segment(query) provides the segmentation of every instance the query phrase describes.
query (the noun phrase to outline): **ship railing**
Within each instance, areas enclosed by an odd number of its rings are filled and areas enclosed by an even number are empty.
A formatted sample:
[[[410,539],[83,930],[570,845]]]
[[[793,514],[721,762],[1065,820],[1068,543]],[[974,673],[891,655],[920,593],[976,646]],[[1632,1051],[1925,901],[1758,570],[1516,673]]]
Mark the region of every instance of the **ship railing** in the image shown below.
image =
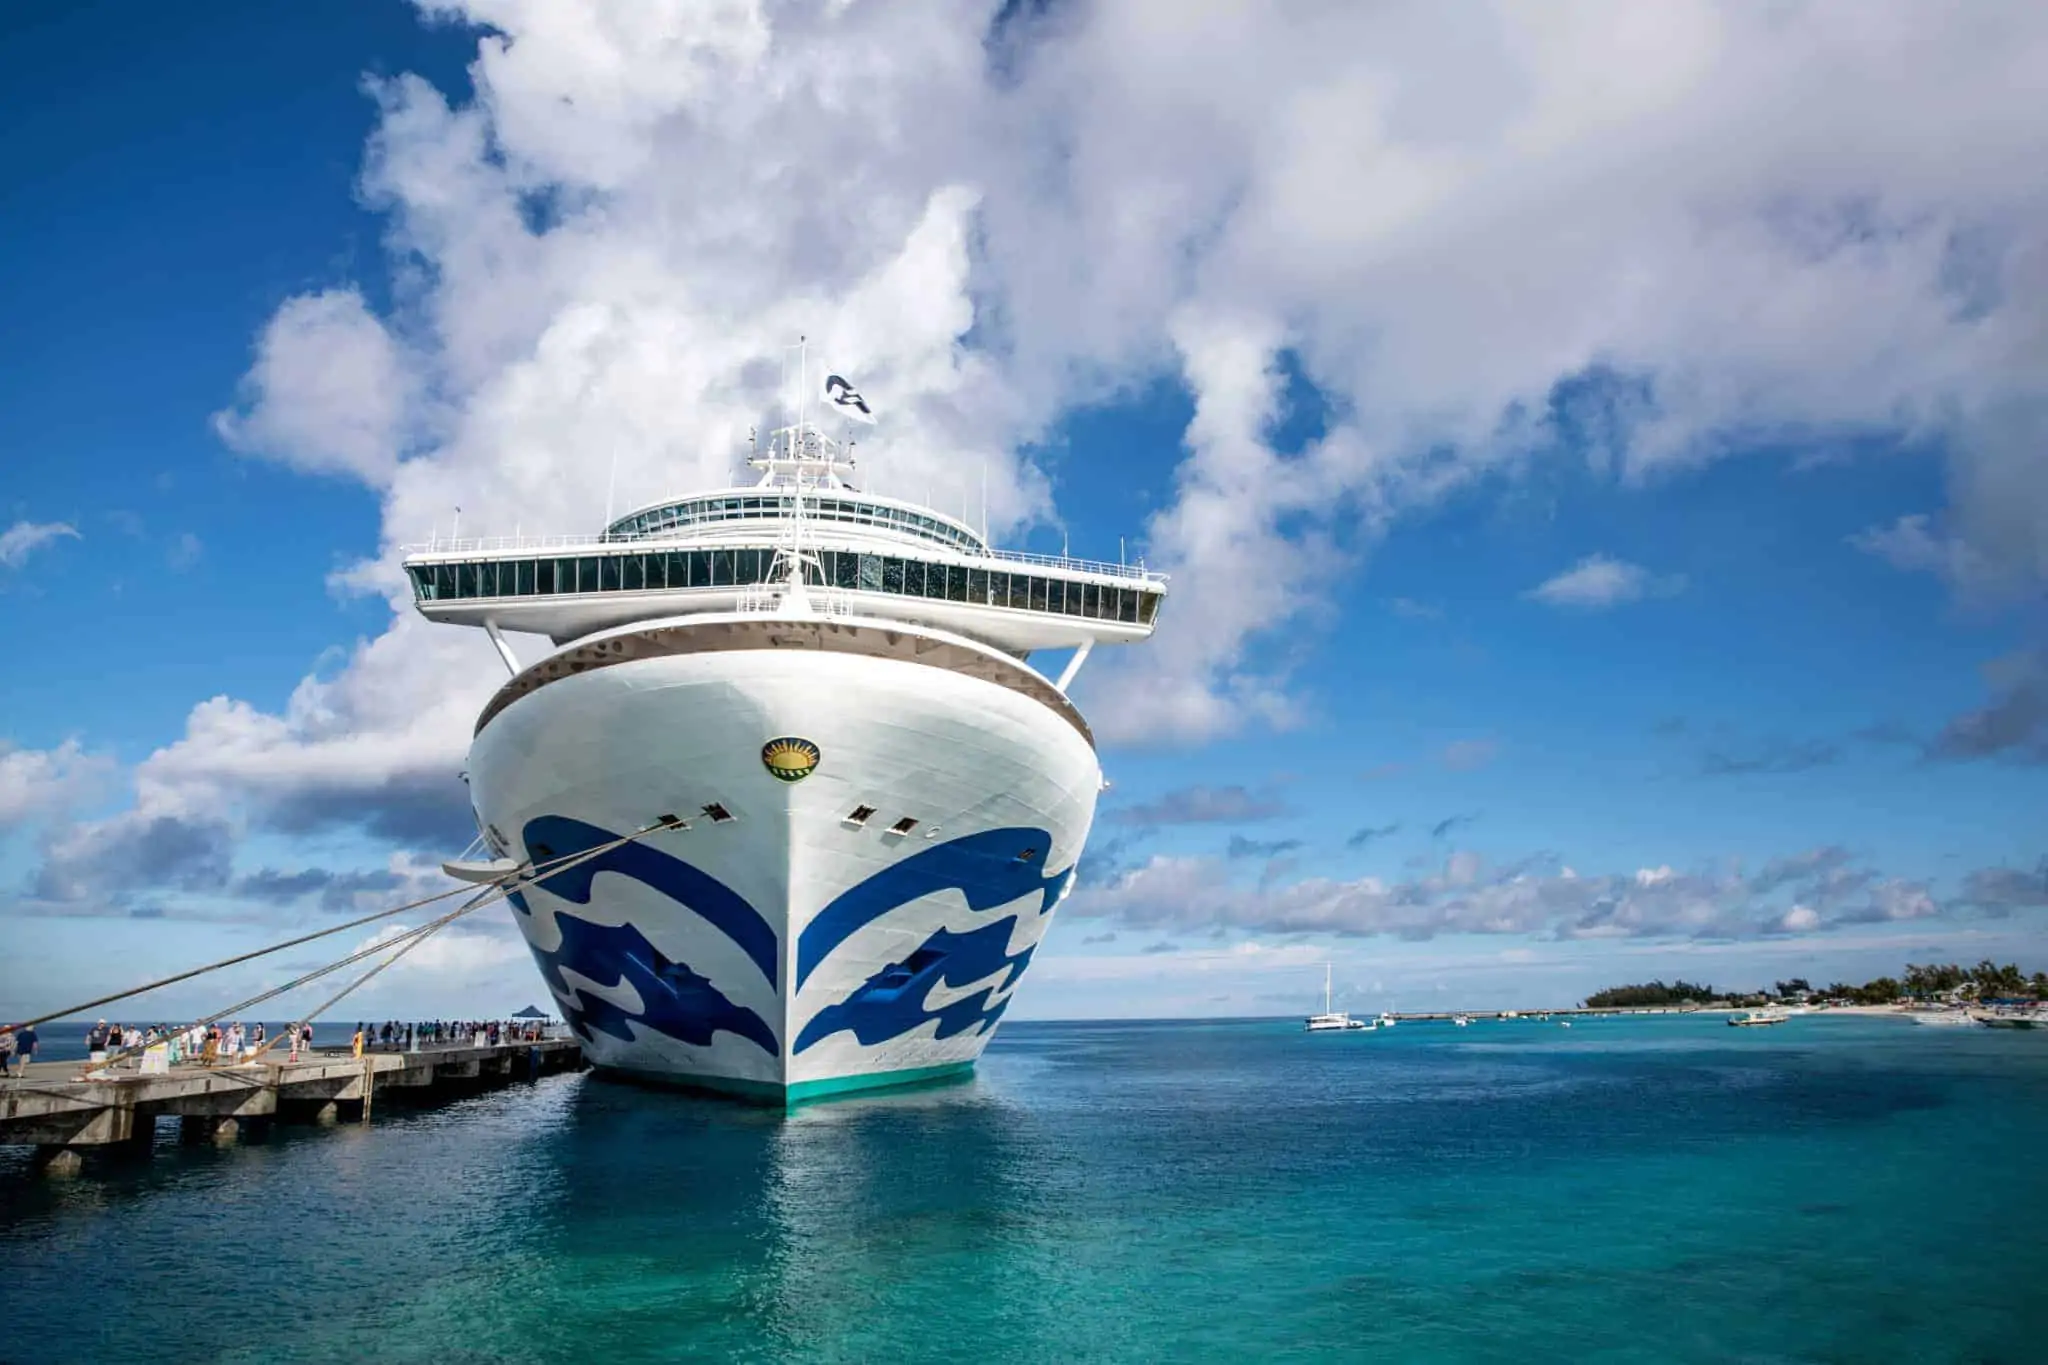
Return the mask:
[[[741,613],[775,614],[783,609],[787,586],[778,583],[747,586],[739,595],[736,610]],[[854,614],[851,593],[809,585],[806,589],[806,598],[813,614],[828,617],[845,617]]]
[[[512,556],[562,550],[581,552],[608,550],[625,553],[684,548],[707,548],[704,542],[695,538],[629,537],[597,535],[440,537],[400,546],[402,557],[424,554],[491,554]],[[1135,564],[1101,562],[1064,556],[992,549],[982,552],[953,551],[953,557],[966,562],[989,561],[1028,565],[1147,582],[1165,582],[1167,575],[1149,571],[1142,560]],[[918,546],[921,554],[940,547]]]

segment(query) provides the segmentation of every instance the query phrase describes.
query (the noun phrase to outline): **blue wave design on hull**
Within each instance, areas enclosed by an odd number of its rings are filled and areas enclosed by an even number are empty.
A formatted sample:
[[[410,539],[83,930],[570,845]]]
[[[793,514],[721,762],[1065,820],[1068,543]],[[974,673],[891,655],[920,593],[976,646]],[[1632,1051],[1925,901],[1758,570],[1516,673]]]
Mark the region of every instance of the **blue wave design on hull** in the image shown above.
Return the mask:
[[[599,1032],[630,1043],[633,1023],[694,1045],[707,1046],[721,1029],[750,1040],[774,1057],[781,1046],[773,1028],[757,1012],[736,1004],[686,964],[668,960],[633,926],[606,926],[557,911],[561,942],[553,952],[528,945],[573,1028],[588,1042]],[[936,1018],[941,1039],[994,1026],[1009,1001],[990,1006],[990,998],[1015,986],[1036,946],[1011,957],[1007,948],[1023,916],[1013,916],[965,933],[937,930],[903,961],[889,965],[812,1019],[794,1045],[797,1053],[844,1029],[868,1047],[900,1036]],[[1039,870],[1052,838],[1041,828],[1009,827],[969,835],[918,850],[835,897],[799,935],[796,989],[854,932],[916,899],[950,888],[958,891],[977,913],[1038,893],[1037,918],[1050,912],[1073,877],[1073,868],[1047,876]],[[636,842],[540,880],[547,891],[572,903],[589,904],[595,875],[602,870],[632,878],[690,909],[733,941],[778,990],[778,937],[771,923],[726,884],[670,855]],[[613,832],[567,817],[545,816],[529,821],[522,832],[525,846],[538,861],[567,857],[615,840]],[[630,982],[644,1005],[638,1014],[571,988],[562,974],[564,968],[609,987]],[[1002,980],[933,1011],[923,1003],[941,982],[954,989],[1001,972]],[[522,893],[508,897],[521,914],[533,915]]]
[[[593,878],[600,872],[612,872],[636,880],[687,907],[725,934],[759,967],[771,987],[778,987],[779,940],[775,929],[750,903],[717,879],[664,852],[635,841],[543,879],[539,884],[551,893],[573,902],[589,904]],[[535,855],[537,861],[567,857],[615,840],[620,836],[590,824],[565,817],[543,816],[529,821],[522,834],[530,855],[539,845],[552,851],[547,855]]]
[[[802,1030],[792,1051],[800,1053],[840,1030],[851,1030],[862,1045],[870,1046],[896,1038],[934,1019],[940,1021],[934,1037],[944,1040],[976,1028],[992,1028],[1007,1008],[1009,997],[990,1009],[989,997],[1014,985],[1032,958],[1036,945],[1011,958],[1007,947],[1020,917],[1014,916],[960,935],[942,929],[930,936],[906,962],[887,967],[856,989],[846,1000],[822,1010]],[[1002,981],[931,1011],[924,1004],[933,988],[941,982],[956,987],[991,975],[1008,966]]]
[[[865,925],[918,898],[944,889],[958,889],[975,912],[1003,905],[1035,891],[1040,892],[1040,914],[1052,908],[1073,872],[1042,875],[1042,860],[1050,854],[1051,836],[1044,830],[1010,826],[964,836],[929,847],[896,862],[838,896],[805,927],[798,939],[797,985],[799,990],[810,975],[840,944]]]
[[[1021,917],[1016,915],[962,934],[942,929],[928,936],[904,961],[886,966],[840,1002],[821,1010],[802,1030],[792,1050],[798,1053],[841,1030],[851,1030],[862,1045],[873,1046],[938,1020],[937,1039],[951,1038],[972,1029],[992,1028],[1007,1008],[1008,997],[991,1008],[990,997],[1013,986],[1028,964],[1036,945],[1011,958],[1007,948]],[[1048,831],[1008,826],[965,836],[924,849],[891,865],[838,896],[806,926],[798,941],[798,987],[853,933],[903,905],[934,892],[956,888],[977,913],[1038,893],[1037,917],[1049,913],[1072,877],[1072,869],[1047,876],[1039,870],[1052,845]],[[924,1004],[940,981],[957,988],[1008,968],[1001,982],[931,1011]]]
[[[771,1057],[779,1055],[779,1041],[771,1027],[755,1011],[733,1003],[707,979],[684,964],[668,960],[633,926],[601,926],[568,914],[556,913],[562,944],[551,954],[529,944],[544,977],[563,1006],[565,1018],[585,1041],[595,1041],[593,1034],[599,1031],[628,1044],[636,1039],[628,1023],[636,1023],[692,1045],[708,1047],[721,1029],[753,1042]],[[591,980],[612,986],[630,982],[642,1002],[641,1012],[628,1011],[610,1000],[572,989],[560,971],[564,966]],[[516,893],[511,899],[527,912],[523,898]]]
[[[634,1041],[629,1021],[696,1046],[709,1046],[720,1029],[752,1041],[772,1057],[781,1051],[775,1031],[757,1012],[734,1003],[687,964],[669,960],[635,927],[599,925],[561,911],[554,916],[562,941],[552,953],[528,943],[543,976],[563,1004],[566,1021],[588,1042],[599,1031],[626,1043]],[[740,947],[773,987],[778,984],[778,938],[772,926],[743,898],[715,878],[666,853],[635,842],[539,880],[540,887],[573,903],[589,904],[595,875],[603,870],[634,879],[697,913]],[[594,825],[564,817],[546,816],[529,821],[522,832],[526,847],[539,861],[570,856],[615,840],[619,836]],[[643,1002],[639,1014],[571,988],[560,972],[565,967],[609,987],[630,982]],[[529,919],[532,913],[522,893],[507,897]]]

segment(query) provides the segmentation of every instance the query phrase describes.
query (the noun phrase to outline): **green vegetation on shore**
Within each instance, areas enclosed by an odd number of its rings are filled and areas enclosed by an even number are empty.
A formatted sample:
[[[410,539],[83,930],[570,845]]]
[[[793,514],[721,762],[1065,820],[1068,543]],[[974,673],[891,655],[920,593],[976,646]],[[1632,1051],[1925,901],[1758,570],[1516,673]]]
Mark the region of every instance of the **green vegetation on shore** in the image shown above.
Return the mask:
[[[1607,988],[1589,995],[1583,1003],[1589,1008],[1635,1008],[1688,1005],[1756,1006],[1769,1003],[1822,1001],[1855,1004],[1889,1004],[1904,1001],[2048,999],[2048,972],[2025,973],[2015,964],[1998,965],[1987,959],[1968,969],[1957,964],[1909,964],[1902,979],[1884,976],[1858,986],[1839,981],[1818,989],[1802,978],[1774,982],[1771,988],[1748,992],[1717,992],[1713,987],[1678,981],[1669,984],[1659,981]]]
[[[1668,985],[1659,980],[1641,984],[1614,987],[1589,995],[1584,1003],[1588,1008],[1630,1008],[1710,1003],[1718,998],[1713,987],[1705,985],[1697,985],[1680,980]]]

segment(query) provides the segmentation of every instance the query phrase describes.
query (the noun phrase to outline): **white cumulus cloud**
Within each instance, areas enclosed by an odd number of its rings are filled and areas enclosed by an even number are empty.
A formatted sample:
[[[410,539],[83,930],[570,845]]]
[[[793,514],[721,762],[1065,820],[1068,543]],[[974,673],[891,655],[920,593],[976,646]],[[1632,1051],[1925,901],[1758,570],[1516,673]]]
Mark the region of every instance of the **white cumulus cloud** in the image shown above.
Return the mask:
[[[68,739],[53,749],[40,750],[15,747],[0,740],[0,832],[16,827],[60,817],[74,805],[97,792],[110,777],[114,766],[111,756],[89,753],[76,739]]]
[[[451,522],[483,534],[591,529],[606,509],[729,480],[749,427],[775,419],[784,348],[801,333],[884,414],[862,461],[868,486],[964,509],[983,485],[999,532],[1058,517],[1047,478],[1017,454],[1074,410],[1174,378],[1194,399],[1177,475],[1139,542],[1175,583],[1156,641],[1084,673],[1082,698],[1104,739],[1185,741],[1302,718],[1284,639],[1330,605],[1388,521],[1530,460],[1585,456],[1604,478],[1662,479],[1766,441],[1840,451],[1867,435],[1910,436],[1948,462],[1944,534],[2013,572],[2048,577],[2048,481],[2031,438],[2047,396],[2048,132],[2027,93],[2048,86],[2048,10],[1979,6],[1967,22],[1914,0],[1561,4],[1477,12],[1445,6],[1223,3],[1192,24],[1178,0],[1048,8],[931,0],[885,5],[455,0],[432,14],[483,25],[467,100],[408,75],[377,81],[361,194],[387,220],[394,306],[381,317],[353,285],[287,299],[260,333],[243,394],[218,424],[235,447],[379,490],[382,541],[342,582],[392,598],[393,627],[277,714],[223,699],[195,710],[184,739],[144,764],[143,799],[173,811],[215,790],[293,821],[348,820],[458,762],[477,699],[494,683],[489,649],[413,619],[396,572],[399,547]],[[1677,581],[1598,555],[1537,590],[1538,600],[1597,607],[1673,589]],[[1298,450],[1277,444],[1294,373],[1324,398],[1326,428]]]

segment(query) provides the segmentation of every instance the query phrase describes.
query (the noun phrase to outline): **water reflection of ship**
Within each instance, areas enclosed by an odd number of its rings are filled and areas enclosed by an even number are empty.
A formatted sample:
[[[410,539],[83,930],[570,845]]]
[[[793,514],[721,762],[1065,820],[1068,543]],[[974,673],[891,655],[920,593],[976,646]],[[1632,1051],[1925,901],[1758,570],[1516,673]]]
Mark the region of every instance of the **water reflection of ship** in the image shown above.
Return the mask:
[[[954,1083],[863,1092],[788,1113],[644,1087],[567,1082],[578,1089],[554,1131],[520,1147],[535,1216],[549,1225],[533,1242],[553,1248],[546,1273],[558,1288],[603,1299],[635,1285],[637,1314],[671,1313],[688,1327],[691,1354],[710,1358],[795,1358],[834,1344],[867,1342],[883,1356],[887,1325],[915,1319],[916,1304],[890,1302],[890,1293],[920,1281],[902,1267],[934,1256],[959,1257],[959,1291],[1017,1308],[999,1256],[1009,1223],[1000,1211],[1027,1209],[1057,1177],[1040,1125],[1012,1099],[1003,1080],[969,1075]],[[1040,1329],[1041,1339],[1057,1334],[1050,1307]]]

